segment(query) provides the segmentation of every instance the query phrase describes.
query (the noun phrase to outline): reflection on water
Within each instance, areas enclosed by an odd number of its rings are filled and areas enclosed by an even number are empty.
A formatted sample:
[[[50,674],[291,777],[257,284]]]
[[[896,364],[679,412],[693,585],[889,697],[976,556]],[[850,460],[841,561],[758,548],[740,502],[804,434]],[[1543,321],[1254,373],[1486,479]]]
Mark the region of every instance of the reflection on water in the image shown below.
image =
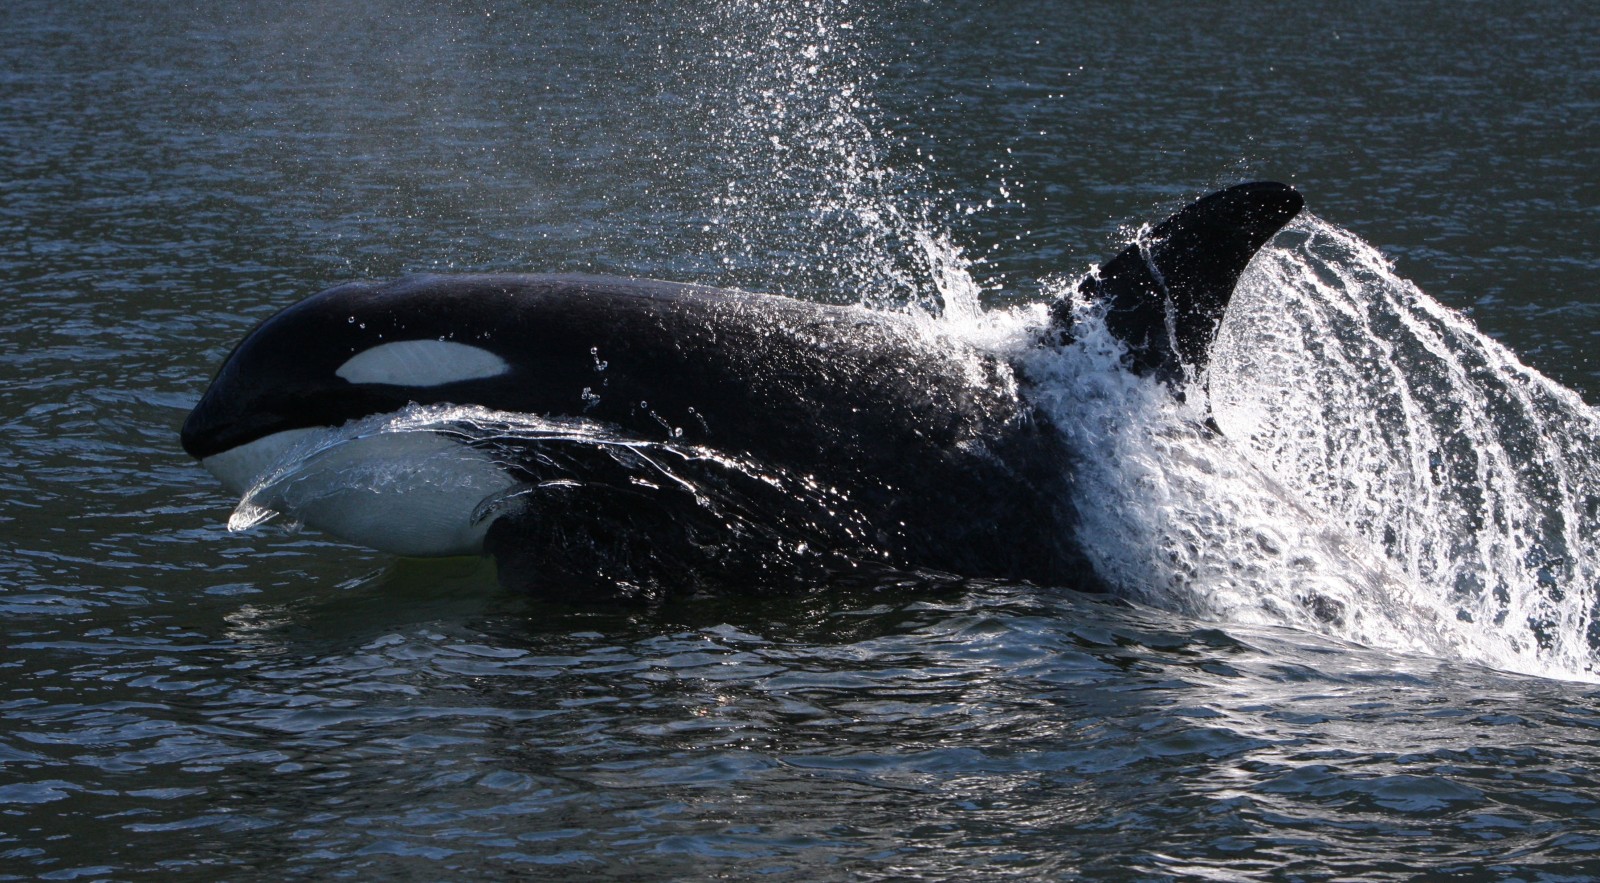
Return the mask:
[[[298,610],[239,607],[225,639],[178,631],[134,641],[109,635],[26,644],[32,664],[8,679],[39,697],[70,690],[74,702],[10,701],[1,752],[25,781],[2,790],[13,856],[73,853],[27,833],[64,810],[97,823],[67,835],[95,845],[108,868],[226,866],[318,875],[338,866],[385,874],[407,867],[620,866],[651,874],[868,868],[901,859],[936,875],[988,864],[1015,871],[1226,869],[1244,851],[1263,869],[1360,856],[1373,870],[1403,859],[1412,870],[1472,863],[1480,832],[1494,831],[1501,849],[1538,847],[1550,861],[1582,859],[1592,840],[1542,841],[1567,818],[1600,812],[1580,746],[1549,745],[1546,732],[1596,718],[1573,689],[1257,630],[1203,628],[1122,604],[979,584],[937,598],[809,599],[780,605],[694,605],[635,616],[503,607],[484,574],[455,573],[456,609],[431,608],[399,572]],[[1418,827],[1432,831],[1436,849],[1421,859],[1411,851]]]

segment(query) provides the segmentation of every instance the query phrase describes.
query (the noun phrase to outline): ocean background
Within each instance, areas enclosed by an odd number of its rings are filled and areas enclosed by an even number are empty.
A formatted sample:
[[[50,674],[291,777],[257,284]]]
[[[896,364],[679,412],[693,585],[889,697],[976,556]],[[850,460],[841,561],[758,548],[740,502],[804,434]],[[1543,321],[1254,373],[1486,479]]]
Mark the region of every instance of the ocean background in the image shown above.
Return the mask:
[[[1588,355],[1600,332],[1600,16],[1580,4],[947,2],[123,3],[11,0],[0,17],[0,879],[605,879],[1586,880],[1600,877],[1600,528],[1600,365]],[[938,314],[953,336],[1004,350],[1030,310],[1192,197],[1250,178],[1293,183],[1309,207],[1244,280],[1211,387],[1226,442],[1192,432],[1193,416],[1122,373],[1096,341],[1026,359],[1043,407],[1095,457],[1078,504],[1113,593],[976,581],[929,593],[818,590],[792,599],[699,601],[639,612],[555,608],[504,593],[484,561],[400,561],[276,523],[230,533],[233,500],[178,448],[177,428],[230,347],[271,312],[332,283],[420,271],[583,271],[664,278]]]

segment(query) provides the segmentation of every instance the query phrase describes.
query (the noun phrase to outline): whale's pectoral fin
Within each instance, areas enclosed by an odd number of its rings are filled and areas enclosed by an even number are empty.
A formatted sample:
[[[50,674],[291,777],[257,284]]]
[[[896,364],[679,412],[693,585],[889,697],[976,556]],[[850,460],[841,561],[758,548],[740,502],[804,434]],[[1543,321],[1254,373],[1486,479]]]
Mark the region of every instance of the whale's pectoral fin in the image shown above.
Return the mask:
[[[670,513],[651,503],[646,492],[573,482],[548,483],[532,491],[523,502],[495,515],[485,538],[485,551],[495,559],[502,585],[544,601],[583,604],[648,604],[681,587],[673,583],[693,572],[678,566],[672,552],[688,547],[683,526],[669,517]]]
[[[1130,367],[1139,374],[1156,376],[1172,385],[1198,374],[1207,366],[1210,350],[1238,279],[1256,252],[1301,210],[1303,198],[1287,185],[1269,182],[1239,184],[1199,199],[1148,231],[1079,286],[1080,294],[1107,301],[1105,321],[1108,330],[1126,345]],[[1062,301],[1053,308],[1056,324],[1070,329],[1070,305]]]

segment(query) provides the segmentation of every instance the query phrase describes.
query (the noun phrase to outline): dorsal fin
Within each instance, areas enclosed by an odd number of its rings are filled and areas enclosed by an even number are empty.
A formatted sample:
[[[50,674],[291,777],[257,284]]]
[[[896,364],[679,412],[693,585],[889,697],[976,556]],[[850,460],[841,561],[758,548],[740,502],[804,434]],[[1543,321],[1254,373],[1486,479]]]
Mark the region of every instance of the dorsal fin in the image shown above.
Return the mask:
[[[1269,181],[1240,184],[1196,200],[1146,233],[1080,285],[1080,294],[1109,301],[1105,320],[1108,330],[1126,345],[1132,370],[1175,384],[1185,376],[1185,368],[1196,375],[1207,366],[1210,349],[1238,279],[1255,253],[1298,213],[1304,203],[1300,195],[1289,186]],[[1070,326],[1070,306],[1059,301],[1053,310],[1056,323],[1064,329]]]

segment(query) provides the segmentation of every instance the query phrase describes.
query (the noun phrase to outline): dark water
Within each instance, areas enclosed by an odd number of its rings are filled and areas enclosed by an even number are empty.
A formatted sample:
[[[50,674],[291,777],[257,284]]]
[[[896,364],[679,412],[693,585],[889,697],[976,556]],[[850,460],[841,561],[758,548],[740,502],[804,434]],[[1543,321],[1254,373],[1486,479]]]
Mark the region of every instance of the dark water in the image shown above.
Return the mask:
[[[607,877],[1270,879],[1584,880],[1600,875],[1600,712],[1591,683],[1508,674],[1458,659],[1365,649],[1286,629],[1193,617],[1057,590],[980,583],[930,598],[823,593],[793,602],[700,603],[629,615],[546,609],[503,594],[474,562],[398,563],[312,533],[226,532],[230,501],[176,446],[177,427],[227,347],[270,311],[333,281],[423,269],[592,270],[734,284],[832,300],[936,300],[919,231],[965,249],[990,301],[1012,303],[1114,251],[1126,224],[1152,219],[1208,188],[1253,176],[1294,181],[1317,214],[1378,246],[1405,276],[1567,387],[1600,389],[1587,349],[1600,328],[1600,16],[1563,4],[1160,4],[451,4],[293,3],[146,7],[22,1],[0,9],[0,622],[0,878]]]

